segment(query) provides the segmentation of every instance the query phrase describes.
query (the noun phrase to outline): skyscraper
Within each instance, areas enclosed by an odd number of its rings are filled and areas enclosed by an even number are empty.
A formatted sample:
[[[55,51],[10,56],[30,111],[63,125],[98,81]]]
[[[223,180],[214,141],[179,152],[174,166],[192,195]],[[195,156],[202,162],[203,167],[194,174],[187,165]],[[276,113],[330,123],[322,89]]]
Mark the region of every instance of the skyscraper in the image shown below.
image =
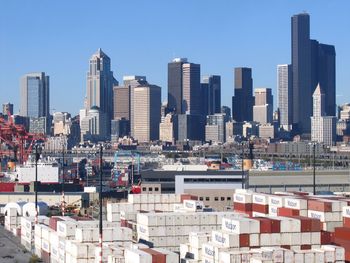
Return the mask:
[[[326,144],[327,145],[331,145],[335,142],[336,134],[336,116],[326,116],[326,110],[325,95],[322,90],[319,83],[313,94],[313,115],[311,118],[311,137],[312,141]]]
[[[143,85],[133,88],[133,102],[132,117],[133,123],[131,127],[131,135],[140,142],[147,142],[160,139],[159,138],[160,110],[161,106],[161,87],[154,85]]]
[[[182,110],[183,86],[183,72],[182,65],[187,62],[187,58],[177,58],[172,61],[173,62],[168,63],[168,106],[170,110],[175,112],[180,115],[183,111]]]
[[[44,72],[40,72],[38,73],[30,73],[25,75],[21,78],[20,97],[20,115],[23,116],[35,118],[44,117],[49,117],[49,107],[50,103],[49,96],[49,76],[46,76]]]
[[[292,92],[292,69],[291,65],[286,64],[282,65],[277,65],[277,73],[278,95],[278,100],[279,118],[281,127],[285,130],[290,131],[292,127],[292,112],[293,108],[292,99],[293,99]]]
[[[221,77],[217,75],[212,75],[208,76],[204,76],[202,79],[201,85],[202,95],[201,102],[202,100],[202,109],[201,111],[203,115],[212,115],[216,113],[220,113],[221,109]]]
[[[253,108],[253,120],[262,124],[272,123],[273,117],[273,99],[272,92],[270,88],[259,88],[254,90],[255,104]]]
[[[292,16],[291,21],[291,44],[292,48],[291,52],[292,60],[292,80],[293,89],[292,87],[293,113],[293,129],[296,129],[300,133],[310,133],[310,119],[312,112],[312,93],[315,87],[312,87],[311,78],[311,54],[310,31],[310,19],[308,13],[303,13]]]
[[[254,98],[252,95],[253,86],[252,73],[252,69],[250,68],[240,67],[242,68],[235,68],[234,84],[235,94],[232,98],[232,115],[233,119],[239,122],[248,121],[252,121],[253,117],[253,112]]]
[[[172,62],[168,64],[168,106],[170,110],[175,112],[178,114],[201,114],[201,105],[200,96],[201,92],[200,81],[200,66],[201,65],[187,62],[187,59],[183,58],[175,58]]]
[[[97,52],[90,57],[89,66],[89,70],[87,74],[87,110],[91,109],[93,106],[97,106],[102,113],[105,113],[109,124],[107,130],[110,130],[110,121],[113,116],[113,86],[118,84],[118,83],[113,76],[113,72],[111,70],[111,61],[109,57],[99,48]]]
[[[312,116],[312,95],[318,83],[320,84],[325,95],[326,114],[334,117],[336,108],[335,88],[335,50],[334,46],[322,44],[315,40],[310,40],[310,16],[306,13],[294,15],[291,19],[292,37],[292,83],[293,111],[292,116],[294,129],[300,133],[310,133],[311,129],[309,118]]]
[[[312,69],[311,76],[312,86],[314,90],[318,83],[319,83],[325,96],[325,111],[326,115],[331,116],[336,116],[336,57],[335,46],[331,45],[322,44],[315,40],[311,40],[311,57]]]

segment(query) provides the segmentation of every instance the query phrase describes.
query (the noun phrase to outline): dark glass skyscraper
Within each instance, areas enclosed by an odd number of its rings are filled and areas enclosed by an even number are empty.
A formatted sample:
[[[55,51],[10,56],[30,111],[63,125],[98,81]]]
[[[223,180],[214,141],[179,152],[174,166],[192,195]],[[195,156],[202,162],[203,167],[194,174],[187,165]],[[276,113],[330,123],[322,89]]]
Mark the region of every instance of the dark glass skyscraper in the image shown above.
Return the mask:
[[[292,16],[291,21],[292,68],[292,93],[293,109],[292,113],[293,125],[293,129],[299,133],[311,133],[311,123],[310,118],[312,115],[312,94],[319,83],[325,94],[326,114],[329,116],[335,116],[336,102],[335,93],[336,87],[335,78],[336,74],[335,69],[335,50],[334,46],[322,44],[315,40],[310,40],[310,18],[308,13],[303,13]]]
[[[291,52],[292,60],[292,78],[293,114],[293,129],[296,129],[300,133],[310,133],[311,127],[310,118],[312,114],[312,90],[314,89],[311,84],[311,55],[310,32],[310,18],[307,13],[303,13],[292,16],[291,21],[291,44],[292,48]]]
[[[313,92],[319,83],[325,96],[325,112],[326,116],[336,116],[336,57],[335,46],[331,45],[322,44],[315,40],[311,40],[312,59],[312,82]]]
[[[201,87],[202,93],[202,114],[206,116],[207,115],[212,115],[216,113],[220,113],[221,111],[221,77],[217,75],[212,75],[208,76],[204,76],[202,79]]]
[[[181,58],[177,59],[174,59],[172,62],[168,63],[168,106],[170,110],[176,112],[177,114],[181,114],[182,112],[182,102],[183,90],[182,86],[183,78],[183,74],[182,65],[187,62],[187,58]]]
[[[201,105],[200,96],[201,92],[200,81],[200,66],[201,65],[187,62],[187,59],[183,58],[177,58],[168,64],[168,105],[169,109],[177,114],[200,114],[201,110]]]
[[[45,117],[49,116],[50,101],[49,96],[49,76],[46,76],[44,72],[40,72],[38,73],[32,73],[24,75],[21,79],[21,85],[20,92],[21,98],[20,111],[20,115],[33,118]]]
[[[254,98],[252,94],[253,89],[252,70],[251,68],[240,67],[242,68],[235,68],[234,84],[235,94],[232,98],[232,118],[238,122],[248,121],[252,121],[253,117],[253,112]]]

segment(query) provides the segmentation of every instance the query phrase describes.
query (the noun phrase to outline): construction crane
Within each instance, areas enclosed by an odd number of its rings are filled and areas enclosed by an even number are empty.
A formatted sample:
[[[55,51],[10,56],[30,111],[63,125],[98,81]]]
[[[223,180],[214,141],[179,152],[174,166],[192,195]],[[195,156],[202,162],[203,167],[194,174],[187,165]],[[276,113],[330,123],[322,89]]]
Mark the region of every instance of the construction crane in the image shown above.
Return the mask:
[[[0,158],[7,157],[11,157],[20,163],[22,163],[26,161],[31,153],[34,144],[39,141],[43,142],[47,138],[42,134],[36,134],[27,132],[24,126],[20,125],[14,124],[13,119],[8,111],[8,120],[0,116]],[[5,150],[2,146],[6,146]]]

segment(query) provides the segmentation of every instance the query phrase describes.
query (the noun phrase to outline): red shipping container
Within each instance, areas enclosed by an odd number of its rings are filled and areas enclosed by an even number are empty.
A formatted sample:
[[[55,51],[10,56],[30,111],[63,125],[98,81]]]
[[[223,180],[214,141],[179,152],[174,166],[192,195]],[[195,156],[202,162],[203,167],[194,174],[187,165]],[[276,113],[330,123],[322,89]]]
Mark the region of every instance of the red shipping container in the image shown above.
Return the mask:
[[[259,217],[255,217],[253,218],[260,221],[260,233],[280,233],[280,221],[275,219],[265,218]]]
[[[346,250],[349,250],[350,252],[350,240],[348,239],[344,239],[336,238],[335,236],[334,240],[334,244],[335,244],[342,247]]]
[[[301,245],[301,250],[307,250],[311,249],[311,245]]]
[[[252,204],[250,203],[240,203],[234,202],[233,205],[233,209],[235,210],[242,211],[251,212],[252,210]]]
[[[17,183],[9,182],[0,182],[0,192],[14,192],[15,184]]]
[[[278,216],[299,216],[299,211],[298,209],[294,209],[282,207],[283,208],[277,208],[277,212]]]
[[[128,223],[128,221],[124,219],[121,219],[121,223],[120,226],[123,227],[127,227]]]
[[[325,231],[321,231],[321,245],[332,244],[333,240],[334,240],[333,235],[333,233],[331,232]]]
[[[338,227],[336,228],[335,229],[334,234],[335,238],[345,239],[346,240],[350,240],[350,228],[344,227]]]
[[[350,228],[350,218],[344,217],[343,218],[343,226],[346,227]]]
[[[257,204],[253,203],[252,206],[252,211],[261,213],[268,214],[269,212],[269,206],[267,205]]]
[[[250,238],[249,234],[241,234],[239,235],[240,243],[240,247],[249,247],[250,245]]]
[[[152,263],[166,263],[166,255],[152,249],[148,248],[142,248],[144,249],[140,249],[143,251],[151,255],[152,255]]]
[[[57,231],[57,222],[60,221],[65,221],[61,218],[56,216],[52,216],[51,218],[50,216],[49,223],[49,227],[54,230]]]
[[[332,203],[324,200],[316,199],[312,199],[308,200],[308,209],[311,210],[325,212],[331,212],[332,210]]]

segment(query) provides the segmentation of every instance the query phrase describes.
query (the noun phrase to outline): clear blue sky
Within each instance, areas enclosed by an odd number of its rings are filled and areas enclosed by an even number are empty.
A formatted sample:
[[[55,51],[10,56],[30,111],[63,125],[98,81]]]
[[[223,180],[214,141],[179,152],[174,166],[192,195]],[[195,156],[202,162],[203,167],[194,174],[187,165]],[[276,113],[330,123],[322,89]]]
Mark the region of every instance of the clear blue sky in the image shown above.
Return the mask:
[[[18,112],[19,94],[19,78],[26,73],[36,71],[44,71],[51,77],[51,107],[59,111],[68,111],[75,115],[82,106],[86,88],[86,75],[89,57],[100,47],[111,57],[114,76],[121,82],[123,75],[146,75],[149,82],[162,87],[163,99],[167,98],[167,63],[175,57],[187,57],[191,62],[201,63],[201,74],[218,74],[222,76],[222,104],[230,106],[233,93],[233,68],[239,66],[253,67],[254,87],[271,87],[276,98],[276,65],[290,63],[290,17],[294,14],[306,11],[311,15],[311,37],[323,43],[335,45],[337,54],[337,103],[350,102],[350,33],[350,1],[310,0],[306,1],[292,0],[241,1],[231,0],[182,0],[168,1],[164,0],[114,1],[65,0],[57,1],[32,0],[28,1],[4,0],[0,3],[0,103],[9,101],[15,103],[15,112]]]

